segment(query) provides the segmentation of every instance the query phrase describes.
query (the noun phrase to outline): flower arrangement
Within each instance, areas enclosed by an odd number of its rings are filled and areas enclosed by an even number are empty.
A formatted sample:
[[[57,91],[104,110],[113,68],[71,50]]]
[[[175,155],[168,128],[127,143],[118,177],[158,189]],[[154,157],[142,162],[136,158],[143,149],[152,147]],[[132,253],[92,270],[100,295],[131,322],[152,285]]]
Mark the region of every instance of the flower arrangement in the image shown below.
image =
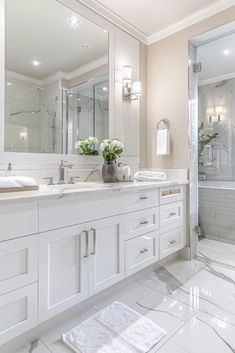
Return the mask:
[[[82,154],[87,156],[91,155],[95,156],[99,155],[99,153],[97,147],[98,143],[98,139],[95,137],[91,136],[86,139],[82,139],[77,141],[75,144],[75,148],[77,149],[81,149],[83,152]]]
[[[103,157],[106,163],[109,163],[107,164],[114,162],[120,156],[124,149],[124,145],[117,139],[116,138],[111,140],[110,139],[106,139],[101,143],[100,148]]]
[[[203,152],[206,146],[212,142],[215,142],[220,136],[220,134],[219,133],[207,134],[204,133],[204,124],[205,123],[201,122],[198,129],[198,160],[199,166],[204,167],[203,156]]]

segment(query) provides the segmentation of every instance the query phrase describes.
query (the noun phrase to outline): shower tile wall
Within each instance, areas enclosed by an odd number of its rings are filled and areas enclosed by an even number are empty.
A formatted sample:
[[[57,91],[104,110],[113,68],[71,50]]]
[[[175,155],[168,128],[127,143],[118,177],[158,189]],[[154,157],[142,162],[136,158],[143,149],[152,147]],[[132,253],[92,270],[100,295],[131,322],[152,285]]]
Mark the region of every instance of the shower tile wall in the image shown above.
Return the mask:
[[[220,82],[207,85],[199,86],[199,121],[204,121],[204,132],[206,133],[219,132],[219,137],[213,145],[213,160],[212,165],[204,167],[208,180],[235,180],[235,143],[234,145],[235,137],[235,78],[233,79],[225,80]],[[214,111],[216,107],[223,107],[224,113],[222,114],[220,122],[209,122],[208,109],[212,108]],[[217,119],[216,114],[212,119]],[[204,162],[206,162],[206,158],[204,158]]]

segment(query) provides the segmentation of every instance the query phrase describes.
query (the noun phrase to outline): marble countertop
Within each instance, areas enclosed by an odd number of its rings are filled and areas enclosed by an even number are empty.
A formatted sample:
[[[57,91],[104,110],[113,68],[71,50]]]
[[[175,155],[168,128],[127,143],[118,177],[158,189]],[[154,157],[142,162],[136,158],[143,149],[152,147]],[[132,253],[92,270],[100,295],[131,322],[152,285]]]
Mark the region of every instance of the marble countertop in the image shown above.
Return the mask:
[[[106,193],[111,193],[132,191],[140,189],[146,189],[179,185],[183,185],[188,184],[188,180],[165,180],[167,181],[151,182],[153,181],[143,182],[139,182],[135,181],[129,182],[105,183],[101,182],[81,182],[76,184],[68,185],[56,185],[50,186],[44,185],[40,185],[39,190],[31,191],[20,191],[8,193],[0,193],[0,203],[10,201],[24,201],[31,200],[54,199],[59,199],[63,197],[76,196],[83,194],[96,195],[100,195]]]

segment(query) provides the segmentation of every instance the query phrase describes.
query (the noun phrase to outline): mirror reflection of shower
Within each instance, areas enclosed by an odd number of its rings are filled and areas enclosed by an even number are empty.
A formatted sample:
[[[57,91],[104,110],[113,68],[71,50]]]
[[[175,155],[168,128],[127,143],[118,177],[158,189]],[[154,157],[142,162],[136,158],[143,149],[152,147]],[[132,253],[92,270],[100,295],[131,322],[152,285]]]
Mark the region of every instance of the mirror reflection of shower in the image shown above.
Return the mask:
[[[74,147],[75,143],[77,140],[86,138],[90,136],[96,136],[100,141],[109,136],[109,94],[108,75],[106,74],[97,78],[76,86],[67,91],[67,116],[68,124],[67,139],[68,153],[76,154],[78,152]]]

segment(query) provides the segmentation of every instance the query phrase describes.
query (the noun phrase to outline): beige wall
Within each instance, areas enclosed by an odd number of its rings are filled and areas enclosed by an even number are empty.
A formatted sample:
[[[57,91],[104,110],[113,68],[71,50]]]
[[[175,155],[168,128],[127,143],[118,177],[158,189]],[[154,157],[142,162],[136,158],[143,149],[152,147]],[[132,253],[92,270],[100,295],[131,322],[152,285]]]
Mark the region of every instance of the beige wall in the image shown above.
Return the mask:
[[[235,5],[229,9],[211,17],[175,34],[153,44],[148,47],[148,85],[147,89],[148,95],[147,111],[148,141],[148,167],[157,168],[188,168],[188,42],[190,38],[231,21],[235,19]],[[156,124],[162,117],[169,118],[171,125],[172,147],[172,151],[170,156],[157,156],[155,152],[156,136]]]

